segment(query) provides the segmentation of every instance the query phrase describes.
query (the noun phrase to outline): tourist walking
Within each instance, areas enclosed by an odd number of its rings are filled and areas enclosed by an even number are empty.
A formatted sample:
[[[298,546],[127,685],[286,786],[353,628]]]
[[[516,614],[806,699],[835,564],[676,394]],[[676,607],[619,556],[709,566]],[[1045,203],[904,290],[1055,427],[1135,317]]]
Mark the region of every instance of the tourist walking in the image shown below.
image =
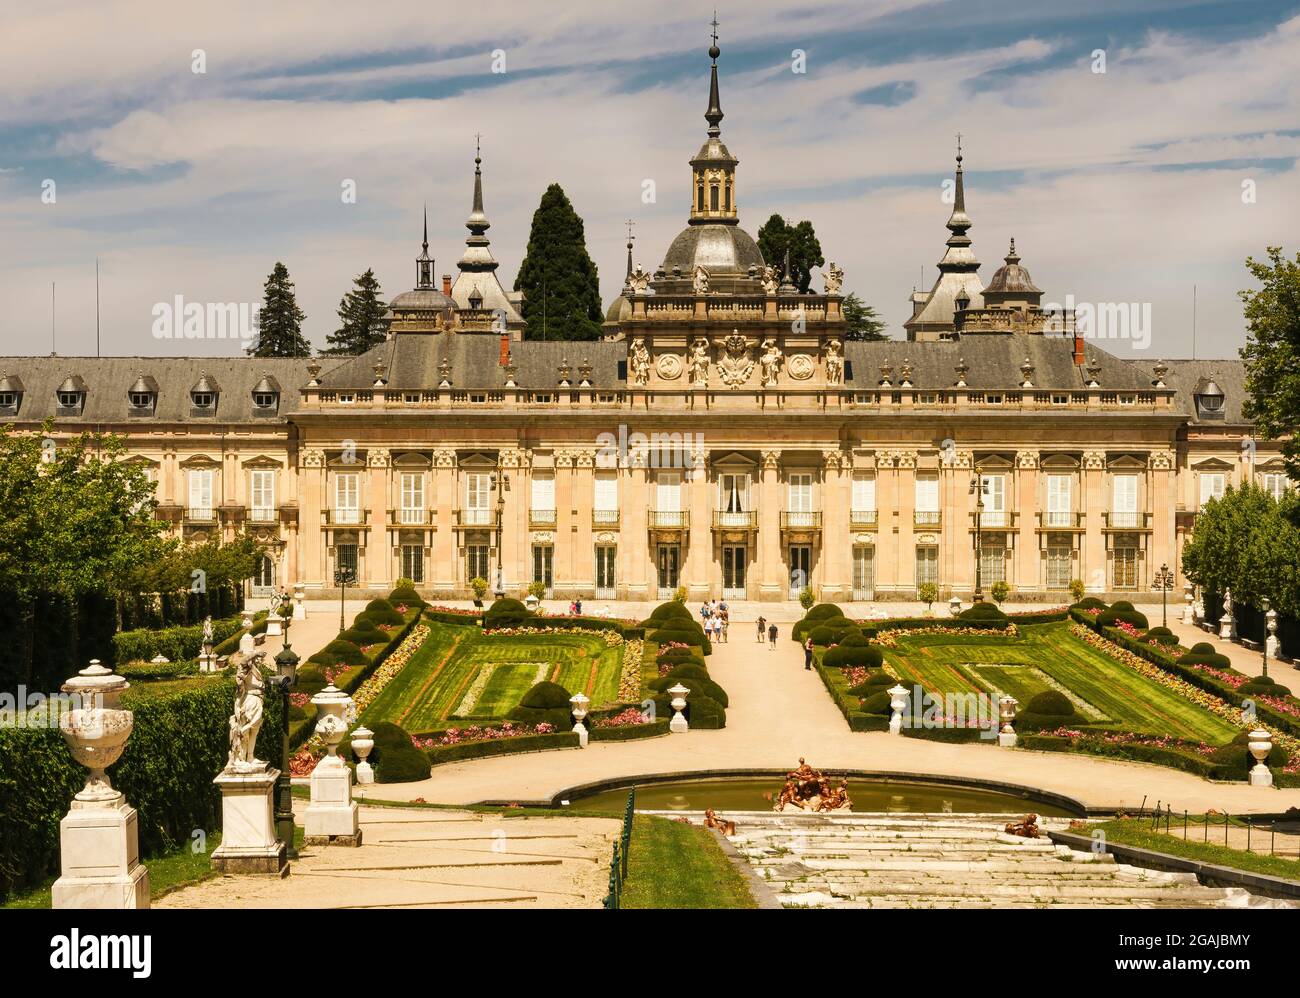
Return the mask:
[[[766,621],[764,617],[760,615],[757,620],[757,639],[760,644],[764,641],[766,629]]]
[[[729,620],[729,614],[724,603],[719,620],[719,631],[722,643],[727,643],[728,638]]]
[[[813,640],[809,637],[804,641],[805,664],[805,669],[811,671],[814,651]]]
[[[778,635],[778,626],[773,622],[768,629],[768,635],[770,642],[770,646],[769,650],[774,650],[775,648]]]

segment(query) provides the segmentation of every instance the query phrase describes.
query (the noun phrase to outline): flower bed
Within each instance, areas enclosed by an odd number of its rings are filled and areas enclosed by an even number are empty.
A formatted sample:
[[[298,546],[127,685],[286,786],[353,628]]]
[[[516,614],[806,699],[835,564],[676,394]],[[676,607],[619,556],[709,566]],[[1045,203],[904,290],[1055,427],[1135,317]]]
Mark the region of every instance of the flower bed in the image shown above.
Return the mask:
[[[639,639],[628,639],[624,646],[617,696],[621,701],[635,701],[641,696],[642,686],[641,672],[644,655],[644,642]]]

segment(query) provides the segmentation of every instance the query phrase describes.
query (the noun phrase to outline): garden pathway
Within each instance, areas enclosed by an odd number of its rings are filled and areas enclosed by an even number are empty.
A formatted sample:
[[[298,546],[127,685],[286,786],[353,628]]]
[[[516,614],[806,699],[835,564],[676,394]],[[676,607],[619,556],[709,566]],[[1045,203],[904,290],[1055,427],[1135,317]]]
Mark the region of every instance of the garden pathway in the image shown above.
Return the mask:
[[[727,728],[636,741],[593,743],[585,750],[561,750],[439,765],[429,780],[374,788],[376,799],[409,800],[418,797],[454,805],[483,801],[547,801],[569,788],[604,780],[633,780],[637,775],[744,769],[788,771],[802,755],[817,768],[956,776],[1003,782],[1053,791],[1098,808],[1152,806],[1158,801],[1195,812],[1213,808],[1234,813],[1282,811],[1300,804],[1300,790],[1278,790],[1212,782],[1162,767],[1075,755],[1002,749],[992,744],[954,745],[877,733],[851,733],[815,671],[804,671],[802,652],[789,638],[789,625],[799,612],[794,604],[734,604],[730,643],[716,645],[708,669],[730,696]],[[755,640],[754,606],[779,623],[781,634],[774,649]]]

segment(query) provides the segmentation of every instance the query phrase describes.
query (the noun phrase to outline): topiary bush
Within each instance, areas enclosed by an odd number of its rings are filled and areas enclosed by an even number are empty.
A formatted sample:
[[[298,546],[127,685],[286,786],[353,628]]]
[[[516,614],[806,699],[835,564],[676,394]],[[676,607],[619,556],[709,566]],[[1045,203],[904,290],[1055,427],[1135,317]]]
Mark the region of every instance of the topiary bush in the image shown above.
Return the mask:
[[[1162,626],[1149,629],[1145,633],[1141,635],[1140,640],[1146,643],[1155,642],[1162,645],[1170,646],[1174,646],[1178,644],[1178,637],[1168,628]]]
[[[402,585],[403,580],[399,580],[399,585],[390,592],[388,600],[394,609],[399,605],[404,605],[408,607],[422,607],[426,605],[424,600],[420,597],[413,585]]]
[[[862,713],[880,716],[892,716],[891,697],[888,692],[883,690],[872,693],[862,700],[860,709]]]
[[[370,726],[373,733],[374,746],[369,758],[375,769],[375,779],[377,783],[405,783],[428,779],[431,769],[428,757],[412,743],[409,734],[395,723],[377,722]]]
[[[1121,622],[1126,623],[1139,630],[1144,631],[1148,629],[1149,625],[1147,617],[1139,611],[1133,608],[1132,604],[1126,601],[1119,601],[1100,613],[1097,619],[1097,627],[1115,627]]]
[[[1289,689],[1276,683],[1272,677],[1259,676],[1252,679],[1238,688],[1236,693],[1246,696],[1267,696],[1284,697],[1290,695]]]
[[[996,604],[986,602],[978,602],[958,614],[958,619],[974,621],[1006,621],[1010,619]]]
[[[495,601],[487,610],[484,615],[484,630],[490,630],[520,626],[533,614],[519,600],[511,598],[502,598]]]
[[[879,668],[883,663],[883,655],[879,646],[872,645],[861,632],[856,630],[847,633],[837,645],[829,649],[823,654],[822,661],[825,666],[838,668],[853,667]]]
[[[365,608],[366,611],[387,610],[393,610],[395,606],[387,600],[382,598],[376,598],[368,602]]]
[[[729,699],[724,689],[706,675],[700,676],[692,673],[686,675],[674,674],[651,681],[649,687],[659,693],[667,694],[668,689],[680,682],[685,687],[689,690],[688,704],[699,697],[705,697],[724,708],[729,705]]]
[[[340,638],[336,638],[321,649],[324,653],[334,655],[338,661],[346,662],[350,664],[363,664],[364,656],[359,646],[354,642]]]
[[[1091,610],[1103,610],[1107,609],[1107,604],[1103,601],[1095,597],[1090,596],[1079,600],[1071,605],[1070,609],[1082,611]]]
[[[1083,718],[1076,714],[1073,703],[1060,691],[1048,690],[1036,694],[1017,714],[1014,725],[1016,730],[1028,732],[1032,731],[1051,730],[1061,726],[1074,725],[1084,722]]]
[[[721,729],[725,727],[726,720],[725,709],[722,704],[706,695],[695,695],[688,698],[687,706],[685,712],[690,727],[705,730]],[[689,686],[688,681],[682,684]]]
[[[518,706],[511,710],[506,717],[511,720],[534,725],[545,722],[553,725],[557,731],[570,730],[572,726],[570,692],[559,684],[547,681],[536,683],[523,695]]]
[[[358,616],[353,625],[368,623],[375,625],[399,626],[405,622],[403,615],[397,611],[392,609],[385,610],[381,609],[363,611]]]
[[[1177,658],[1177,664],[1192,666],[1207,666],[1219,669],[1231,669],[1231,663],[1227,656],[1217,653],[1213,645],[1207,642],[1198,642],[1188,652]]]

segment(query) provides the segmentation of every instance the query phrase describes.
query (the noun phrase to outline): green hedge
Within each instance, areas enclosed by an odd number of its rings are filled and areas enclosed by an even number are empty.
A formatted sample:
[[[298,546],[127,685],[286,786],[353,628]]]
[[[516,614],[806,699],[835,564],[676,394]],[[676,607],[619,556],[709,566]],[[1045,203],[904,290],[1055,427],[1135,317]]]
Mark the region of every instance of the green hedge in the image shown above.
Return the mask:
[[[148,682],[198,674],[198,666],[196,661],[190,660],[155,664],[150,662],[142,662],[120,666],[114,671],[131,682]]]
[[[1038,734],[1022,734],[1017,736],[1018,747],[1043,751],[1070,752],[1158,764],[1210,779],[1216,775],[1218,767],[1207,758],[1192,755],[1172,749],[1146,745],[1128,745],[1116,743],[1081,743],[1055,736]]]
[[[196,658],[202,650],[203,625],[198,624],[186,626],[174,626],[161,629],[139,629],[120,632],[112,636],[113,662],[122,663],[134,661],[148,662],[160,654],[174,662]],[[241,618],[237,616],[213,621],[214,644],[225,641],[233,635],[242,633]]]
[[[222,656],[231,654],[238,650],[241,638],[245,632],[243,628],[214,646],[214,654]],[[260,611],[255,615],[253,625],[246,630],[254,636],[265,633],[267,626],[267,611]]]
[[[669,719],[660,718],[647,724],[600,728],[594,727],[589,727],[589,737],[591,741],[627,741],[669,734]]]
[[[220,795],[211,780],[225,767],[229,749],[228,724],[234,701],[234,680],[215,678],[195,682],[192,689],[168,695],[144,695],[128,689],[123,704],[134,712],[134,727],[121,759],[107,771],[112,781],[138,811],[139,848],[146,859],[188,841],[194,829],[212,830],[220,826]],[[0,730],[0,898],[59,873],[59,822],[68,811],[72,796],[85,784],[86,770],[74,761],[58,729],[4,728]],[[257,757],[279,764],[282,699],[269,690],[257,746]]]
[[[577,747],[579,743],[578,735],[570,731],[556,733],[524,735],[512,738],[494,739],[443,746],[435,746],[425,750],[430,766],[449,762],[552,749]]]

